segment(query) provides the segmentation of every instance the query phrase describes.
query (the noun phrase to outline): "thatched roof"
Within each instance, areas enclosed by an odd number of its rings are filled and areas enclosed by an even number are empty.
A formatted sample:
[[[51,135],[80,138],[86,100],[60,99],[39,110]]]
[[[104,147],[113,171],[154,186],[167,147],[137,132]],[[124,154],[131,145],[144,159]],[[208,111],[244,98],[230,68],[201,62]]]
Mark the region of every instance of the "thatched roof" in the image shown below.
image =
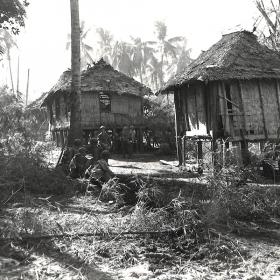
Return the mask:
[[[195,81],[212,81],[217,80],[240,79],[269,78],[280,78],[280,54],[259,43],[256,36],[250,32],[246,31],[240,31],[224,35],[216,44],[203,53],[180,73],[171,78],[161,90],[161,92],[171,90],[185,83],[191,83]]]
[[[81,75],[81,92],[104,91],[109,91],[120,95],[125,94],[140,96],[151,93],[151,90],[147,87],[139,82],[114,69],[111,65],[107,63],[101,58],[96,64],[88,69],[83,71]],[[43,100],[42,106],[46,105],[47,101],[53,96],[60,93],[64,92],[71,93],[71,70],[66,70],[61,76],[58,81],[51,89],[48,93],[47,97]]]

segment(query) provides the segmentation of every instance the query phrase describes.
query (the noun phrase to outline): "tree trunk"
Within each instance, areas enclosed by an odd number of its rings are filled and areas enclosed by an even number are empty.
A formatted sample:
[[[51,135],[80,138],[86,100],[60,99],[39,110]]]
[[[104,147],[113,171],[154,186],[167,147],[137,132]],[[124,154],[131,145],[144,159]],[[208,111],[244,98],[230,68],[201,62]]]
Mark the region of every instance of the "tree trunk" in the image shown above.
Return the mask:
[[[19,73],[20,63],[20,59],[18,55],[17,73],[17,89],[16,94],[17,92],[17,98],[20,99],[19,86]]]
[[[13,78],[11,66],[11,62],[10,51],[8,47],[7,51],[7,55],[9,66],[10,77],[12,90],[14,95],[15,95],[15,91],[14,87]]]
[[[29,89],[29,83],[30,73],[30,69],[28,69],[27,78],[26,94],[26,100],[25,98],[26,106],[28,105],[28,101]]]
[[[79,10],[79,0],[70,0],[71,14],[71,65],[72,73],[71,94],[71,98],[70,102],[71,106],[70,127],[68,142],[72,146],[74,139],[82,139],[81,114],[81,72],[80,49],[80,33]]]

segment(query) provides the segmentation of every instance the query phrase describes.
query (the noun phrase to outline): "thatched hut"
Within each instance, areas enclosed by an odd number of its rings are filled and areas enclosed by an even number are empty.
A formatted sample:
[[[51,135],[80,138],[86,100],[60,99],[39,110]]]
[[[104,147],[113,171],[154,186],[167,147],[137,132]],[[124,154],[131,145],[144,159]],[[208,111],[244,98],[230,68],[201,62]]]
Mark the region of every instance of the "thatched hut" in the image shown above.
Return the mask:
[[[102,124],[113,131],[120,129],[125,125],[133,125],[140,140],[141,136],[141,129],[143,113],[143,96],[150,93],[152,91],[142,84],[118,71],[101,59],[92,67],[82,72],[81,77],[81,103],[82,127],[84,134],[84,138],[87,139],[90,133],[94,134]],[[42,105],[48,108],[50,120],[50,129],[59,145],[64,143],[67,136],[70,125],[70,106],[71,78],[71,71],[69,70],[62,74],[58,82],[54,85],[45,98]]]
[[[279,90],[280,80],[280,54],[259,43],[255,35],[247,31],[241,31],[224,35],[220,40],[191,63],[185,70],[168,81],[161,91],[166,93],[173,92],[176,110],[176,126],[179,137],[196,139],[211,138],[215,145],[217,138],[224,138],[234,145],[241,143],[241,149],[246,150],[249,141],[277,140],[280,124],[280,108],[279,104],[280,96]],[[183,155],[179,160],[182,162]]]

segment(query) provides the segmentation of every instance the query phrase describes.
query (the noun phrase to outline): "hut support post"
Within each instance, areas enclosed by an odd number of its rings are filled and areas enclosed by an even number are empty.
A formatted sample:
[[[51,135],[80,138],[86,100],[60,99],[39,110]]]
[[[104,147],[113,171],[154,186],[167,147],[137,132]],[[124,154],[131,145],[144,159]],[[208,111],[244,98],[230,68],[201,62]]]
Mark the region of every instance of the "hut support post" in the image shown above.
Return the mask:
[[[182,142],[182,163],[185,167],[186,161],[186,155],[185,151],[186,147],[186,140],[184,136],[181,138]]]
[[[279,121],[280,119],[280,108],[279,93],[279,84],[277,79],[275,80],[276,84],[276,95],[277,105],[279,117]],[[277,135],[278,133],[279,128],[280,130],[280,123],[278,128],[277,126]],[[278,137],[278,134],[277,136],[277,141],[279,140]]]
[[[61,130],[59,131],[60,135],[60,144],[62,148],[64,145],[64,137],[63,130]]]
[[[198,163],[200,164],[202,162],[203,158],[203,152],[202,145],[202,141],[198,140],[200,141],[197,141],[197,155]]]
[[[178,135],[178,130],[179,126],[178,121],[178,112],[179,108],[178,95],[179,93],[175,91],[174,93],[174,97],[175,109],[174,107],[175,113],[175,126],[176,144],[177,156],[179,163],[179,165],[182,165],[182,163],[181,142]]]
[[[215,171],[218,165],[217,150],[218,149],[217,140],[218,139],[214,138],[213,139],[211,143],[212,155],[212,162],[214,169]]]
[[[56,146],[59,147],[59,140],[58,131],[55,131],[55,134]]]
[[[143,150],[143,130],[141,126],[139,129],[139,134],[138,138],[139,144],[138,148],[139,152],[142,152]]]
[[[218,85],[216,82],[213,86],[214,88],[215,89],[210,91],[210,88],[208,87],[210,93],[210,97],[208,97],[209,107],[209,113],[211,117],[211,121],[212,131],[212,141],[211,145],[212,153],[212,162],[214,170],[215,170],[218,165],[217,151],[218,147],[217,142],[218,122],[219,111],[218,100],[218,93],[217,95],[218,89]]]

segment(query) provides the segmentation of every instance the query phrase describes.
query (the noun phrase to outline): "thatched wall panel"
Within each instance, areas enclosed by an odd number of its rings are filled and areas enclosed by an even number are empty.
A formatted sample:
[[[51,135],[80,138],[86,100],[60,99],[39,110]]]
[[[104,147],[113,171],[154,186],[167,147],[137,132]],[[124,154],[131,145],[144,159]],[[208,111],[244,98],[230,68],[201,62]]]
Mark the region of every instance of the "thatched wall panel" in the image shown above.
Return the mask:
[[[207,135],[206,118],[206,110],[205,101],[204,88],[202,85],[198,85],[197,87],[196,104],[197,115],[198,123],[199,134]]]
[[[279,126],[280,123],[278,110],[277,95],[275,84],[275,80],[262,80],[260,86],[261,84],[261,90],[263,102],[263,106],[265,119],[266,127],[268,136],[277,134],[277,130]]]
[[[224,86],[223,83],[218,83],[218,92],[219,104],[220,114],[224,131],[226,135],[230,135],[229,121],[228,116],[226,101],[224,98],[225,96]]]
[[[204,88],[202,85],[195,85],[188,87],[184,87],[180,92],[179,96],[180,96],[179,100],[180,102],[176,107],[180,106],[180,112],[177,112],[180,114],[178,119],[180,123],[180,128],[181,126],[185,132],[186,130],[186,135],[190,136],[191,135],[207,135],[206,116],[206,110]]]
[[[189,87],[187,91],[187,107],[189,122],[190,126],[190,130],[196,130],[198,129],[197,122],[198,124],[196,109],[195,91],[195,88],[193,87]]]
[[[81,105],[82,121],[82,125],[87,127],[91,126],[92,128],[94,127],[98,127],[100,123],[99,106],[99,102],[98,95],[91,92],[90,93],[86,93],[82,95]]]
[[[118,114],[128,114],[128,100],[127,96],[121,96],[114,94],[115,95],[111,95],[111,111]]]
[[[245,130],[246,128],[247,135],[253,134],[256,135],[263,135],[264,138],[264,127],[261,104],[261,100],[258,93],[258,85],[256,80],[250,80],[246,81],[240,82],[242,87],[242,99],[244,108],[244,112],[246,125]]]
[[[230,93],[232,104],[232,116],[229,116],[229,118],[231,121],[231,122],[233,133],[232,132],[233,137],[240,136],[240,130],[243,129],[244,129],[243,124],[242,118],[244,118],[242,110],[241,111],[242,105],[242,101],[240,98],[238,83],[236,82],[231,82],[230,85]]]

